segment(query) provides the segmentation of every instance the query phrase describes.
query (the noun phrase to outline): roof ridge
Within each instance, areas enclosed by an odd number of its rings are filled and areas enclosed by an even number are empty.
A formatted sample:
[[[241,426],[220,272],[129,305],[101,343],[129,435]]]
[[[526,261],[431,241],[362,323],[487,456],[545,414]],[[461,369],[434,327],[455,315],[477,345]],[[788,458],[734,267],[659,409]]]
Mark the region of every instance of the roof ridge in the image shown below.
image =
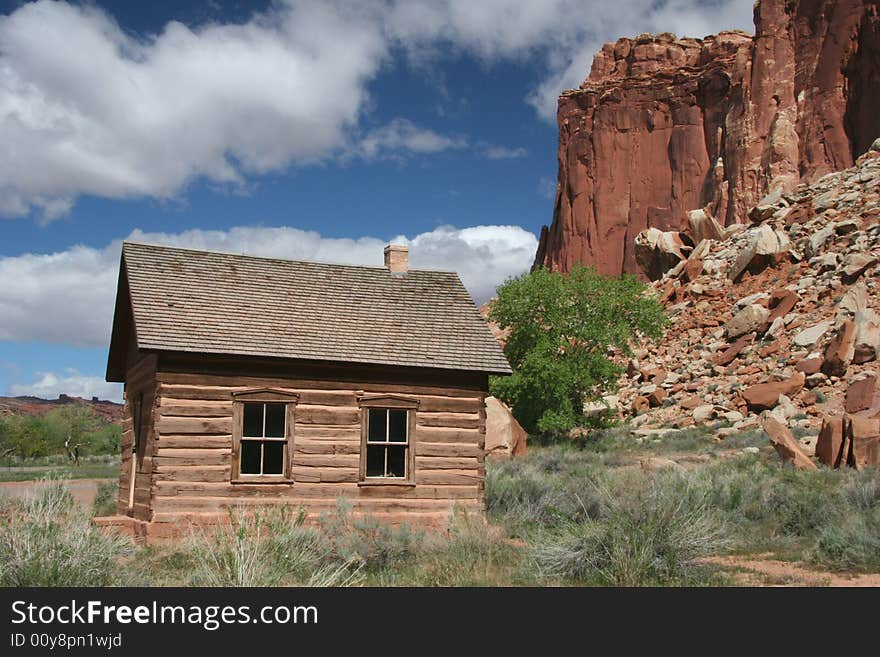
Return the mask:
[[[366,265],[330,262],[313,260],[301,260],[216,250],[212,249],[203,249],[188,247],[175,246],[127,240],[122,241],[123,248],[130,246],[170,251],[182,251],[194,253],[216,255],[238,258],[263,260],[276,262],[360,269],[379,271],[389,271],[387,267],[380,265]],[[405,273],[414,272],[452,274],[458,277],[458,273],[452,270],[438,269],[411,268]]]

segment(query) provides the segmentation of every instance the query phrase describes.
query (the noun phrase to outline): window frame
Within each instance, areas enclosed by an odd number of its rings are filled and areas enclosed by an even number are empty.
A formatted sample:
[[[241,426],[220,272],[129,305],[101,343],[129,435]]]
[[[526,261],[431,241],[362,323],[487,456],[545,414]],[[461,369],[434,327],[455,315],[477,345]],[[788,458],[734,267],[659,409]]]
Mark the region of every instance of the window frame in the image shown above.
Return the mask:
[[[254,483],[279,484],[293,484],[293,471],[295,416],[295,411],[299,398],[299,394],[275,389],[257,389],[231,393],[233,405],[231,483],[250,484]],[[283,469],[281,474],[244,474],[240,472],[241,460],[241,445],[243,437],[244,403],[285,403],[285,426],[283,439],[268,439],[284,443]]]
[[[361,426],[361,439],[358,481],[358,486],[386,486],[390,485],[407,486],[416,486],[415,464],[417,413],[419,405],[419,399],[395,395],[371,395],[358,397]],[[375,477],[366,475],[369,413],[370,409],[395,410],[407,410],[407,435],[405,465],[406,477]],[[387,443],[392,446],[403,443]]]

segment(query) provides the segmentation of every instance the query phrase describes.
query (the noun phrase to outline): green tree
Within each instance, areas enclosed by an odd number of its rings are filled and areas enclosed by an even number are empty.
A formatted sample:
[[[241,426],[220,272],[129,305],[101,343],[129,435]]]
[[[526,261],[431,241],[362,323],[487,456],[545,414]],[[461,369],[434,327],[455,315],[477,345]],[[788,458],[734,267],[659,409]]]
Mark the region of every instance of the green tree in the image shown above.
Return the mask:
[[[616,348],[620,354],[630,355],[630,339],[639,335],[654,339],[660,337],[667,322],[662,305],[648,294],[646,286],[630,275],[613,278],[600,275],[592,268],[576,265],[568,275],[539,269],[507,281],[498,290],[498,297],[493,303],[489,318],[509,333],[505,353],[514,371],[511,377],[493,377],[490,383],[492,393],[510,405],[516,418],[529,431],[546,433],[564,431],[586,422],[583,411],[584,400],[595,399],[612,388],[623,369],[610,358]]]

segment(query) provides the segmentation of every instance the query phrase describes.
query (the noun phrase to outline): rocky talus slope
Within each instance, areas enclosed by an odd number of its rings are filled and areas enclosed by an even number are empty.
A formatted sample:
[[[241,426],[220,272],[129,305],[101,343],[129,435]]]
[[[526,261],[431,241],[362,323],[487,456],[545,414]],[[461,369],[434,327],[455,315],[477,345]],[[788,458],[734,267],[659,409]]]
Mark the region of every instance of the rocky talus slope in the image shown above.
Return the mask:
[[[640,344],[622,380],[618,397],[608,399],[643,430],[717,423],[719,437],[751,427],[763,427],[782,455],[803,467],[814,467],[809,455],[830,466],[880,464],[880,388],[878,384],[878,355],[880,348],[880,299],[877,295],[880,257],[880,138],[853,167],[824,176],[787,193],[771,193],[748,212],[751,222],[722,227],[704,212],[691,213],[691,233],[705,236],[692,247],[679,239],[678,233],[649,230],[638,236],[641,263],[664,273],[651,285],[667,305],[672,322],[662,342]]]
[[[761,0],[754,6],[755,35],[731,30],[701,39],[679,38],[672,34],[647,34],[605,45],[596,55],[588,79],[577,89],[564,92],[558,102],[558,182],[551,226],[543,228],[534,265],[567,272],[574,263],[591,264],[604,274],[639,273],[634,246],[635,235],[650,227],[665,231],[686,229],[690,210],[704,209],[724,226],[747,221],[747,211],[772,189],[789,192],[828,173],[850,167],[880,133],[880,0]]]

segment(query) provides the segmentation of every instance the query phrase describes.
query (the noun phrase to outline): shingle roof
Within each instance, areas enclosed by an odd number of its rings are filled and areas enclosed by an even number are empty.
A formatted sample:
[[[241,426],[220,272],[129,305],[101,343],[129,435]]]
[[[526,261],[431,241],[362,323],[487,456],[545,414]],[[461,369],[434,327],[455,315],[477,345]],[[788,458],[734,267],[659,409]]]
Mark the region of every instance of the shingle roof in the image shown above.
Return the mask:
[[[509,363],[455,272],[411,270],[404,274],[393,274],[386,268],[315,263],[209,252],[125,242],[122,257],[128,280],[138,346],[142,349],[245,355],[435,368],[509,374]]]

